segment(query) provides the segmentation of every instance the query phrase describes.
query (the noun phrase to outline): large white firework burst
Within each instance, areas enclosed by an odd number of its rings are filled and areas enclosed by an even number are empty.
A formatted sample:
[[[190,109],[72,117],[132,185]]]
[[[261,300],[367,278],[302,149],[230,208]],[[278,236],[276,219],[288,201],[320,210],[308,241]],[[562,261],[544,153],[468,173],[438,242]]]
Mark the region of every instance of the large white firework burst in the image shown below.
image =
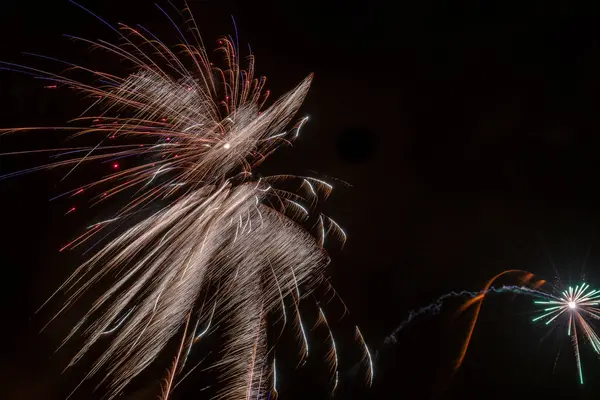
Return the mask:
[[[267,341],[268,316],[277,313],[296,325],[304,358],[308,355],[308,338],[299,310],[299,301],[324,281],[325,268],[329,259],[323,247],[326,235],[333,234],[343,242],[347,236],[336,222],[312,210],[320,198],[327,198],[333,187],[320,179],[285,175],[257,178],[252,171],[276,148],[297,138],[306,117],[287,129],[307,94],[312,75],[265,109],[268,93],[264,77],[254,78],[254,56],[248,56],[248,68],[241,70],[237,42],[228,37],[218,41],[225,68],[216,68],[210,60],[187,7],[185,33],[175,26],[183,42],[172,50],[147,29],[122,25],[111,28],[119,34],[120,44],[70,37],[75,40],[102,49],[130,65],[132,72],[123,77],[68,63],[69,70],[90,74],[92,83],[10,63],[1,65],[53,81],[51,87],[70,87],[93,99],[86,113],[73,121],[80,126],[64,127],[78,135],[99,135],[96,146],[71,148],[57,156],[76,155],[32,170],[67,165],[72,170],[89,162],[114,162],[115,170],[106,177],[80,186],[65,195],[92,194],[92,202],[103,202],[120,193],[130,193],[131,199],[114,217],[95,224],[61,250],[75,248],[116,223],[121,223],[145,207],[159,207],[158,211],[119,234],[73,273],[58,291],[69,295],[58,316],[92,287],[108,280],[110,284],[64,341],[84,331],[86,342],[70,364],[77,363],[101,337],[110,336],[112,341],[87,374],[86,379],[104,370],[108,398],[113,398],[158,357],[172,339],[180,343],[161,395],[167,399],[186,363],[191,347],[218,326],[225,336],[218,366],[222,382],[218,397],[226,399],[261,398],[268,393],[276,394],[276,375],[272,344]],[[338,385],[338,361],[334,338],[323,309],[319,308],[319,320],[328,328],[333,389]],[[373,377],[373,360],[360,331],[355,329],[365,355],[369,384]],[[134,166],[120,169],[116,160],[127,157],[140,159]],[[275,185],[283,180],[295,183],[296,191],[278,189]],[[293,303],[291,318],[286,313],[286,297]],[[313,222],[315,235],[304,228]]]

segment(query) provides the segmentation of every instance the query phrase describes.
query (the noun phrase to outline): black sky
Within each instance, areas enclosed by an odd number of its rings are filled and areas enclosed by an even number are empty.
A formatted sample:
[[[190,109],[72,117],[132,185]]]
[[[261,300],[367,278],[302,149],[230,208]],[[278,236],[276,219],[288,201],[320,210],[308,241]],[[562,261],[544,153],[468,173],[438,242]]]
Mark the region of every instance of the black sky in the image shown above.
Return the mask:
[[[279,95],[313,71],[316,77],[302,112],[311,116],[297,144],[274,155],[264,166],[264,172],[312,173],[350,183],[350,188],[339,183],[323,211],[342,224],[350,237],[343,251],[332,250],[331,280],[350,310],[350,320],[360,326],[374,354],[378,350],[375,386],[363,389],[361,373],[349,362],[339,399],[404,398],[597,398],[600,363],[589,346],[582,346],[586,385],[579,386],[567,336],[530,323],[533,310],[530,300],[498,295],[483,307],[482,318],[463,368],[452,377],[450,366],[458,353],[458,341],[466,328],[465,321],[452,319],[457,302],[449,302],[443,314],[418,320],[399,336],[397,346],[383,346],[383,339],[406,317],[409,310],[425,305],[442,294],[455,289],[478,290],[489,277],[509,267],[528,270],[551,282],[555,277],[554,262],[564,282],[580,282],[583,273],[591,286],[600,286],[598,221],[600,216],[600,143],[598,109],[600,78],[600,28],[592,2],[515,1],[411,2],[254,1],[189,1],[207,44],[219,35],[233,33],[231,14],[235,17],[242,43],[249,43],[257,57],[257,71],[268,76],[273,94]],[[59,352],[48,360],[71,322],[67,319],[38,336],[41,323],[32,313],[83,257],[81,253],[59,254],[56,250],[81,229],[92,214],[63,219],[66,203],[48,203],[47,199],[59,191],[60,174],[51,172],[0,181],[2,296],[1,306],[3,347],[0,369],[10,399],[59,399],[76,378],[59,375],[69,355]],[[60,35],[67,33],[92,38],[114,39],[109,29],[65,0],[23,2],[6,0],[0,11],[0,59],[32,65],[39,61],[19,54],[24,51],[95,63],[99,57]],[[67,94],[44,90],[42,82],[0,70],[0,126],[59,125],[80,111]],[[83,4],[112,22],[142,23],[174,40],[176,35],[151,0],[81,0]],[[302,371],[288,373],[282,399],[327,398],[312,364]],[[41,133],[0,138],[0,152],[62,145],[57,135]],[[43,158],[0,157],[0,174],[39,163]],[[203,398],[192,386],[183,398]],[[349,339],[345,347],[350,358],[353,344]]]

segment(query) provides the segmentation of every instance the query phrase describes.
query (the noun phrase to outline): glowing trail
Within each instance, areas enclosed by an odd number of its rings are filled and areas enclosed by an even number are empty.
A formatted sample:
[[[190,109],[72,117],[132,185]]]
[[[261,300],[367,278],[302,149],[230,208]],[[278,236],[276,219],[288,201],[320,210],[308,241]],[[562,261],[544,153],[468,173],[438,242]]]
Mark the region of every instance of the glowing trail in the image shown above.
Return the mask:
[[[374,377],[374,369],[372,357],[368,347],[360,330],[357,325],[356,332],[357,338],[360,342],[368,361],[367,381],[367,385],[370,386],[372,385]]]
[[[531,272],[520,270],[506,270],[491,278],[486,284],[482,290],[482,296],[480,296],[478,301],[475,302],[475,310],[471,318],[467,334],[460,350],[460,354],[454,366],[455,372],[462,364],[466,355],[481,309],[483,302],[485,299],[487,292],[498,278],[502,277],[508,274],[519,274],[523,278],[530,279]],[[461,309],[463,312],[466,308]],[[527,289],[530,290],[536,291],[533,289]]]

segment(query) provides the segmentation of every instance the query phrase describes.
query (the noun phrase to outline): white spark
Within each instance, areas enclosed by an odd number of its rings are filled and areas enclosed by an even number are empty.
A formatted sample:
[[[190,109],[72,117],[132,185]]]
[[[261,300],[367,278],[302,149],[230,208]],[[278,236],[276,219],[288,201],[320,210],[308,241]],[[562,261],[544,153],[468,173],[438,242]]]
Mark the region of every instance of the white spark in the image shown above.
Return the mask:
[[[568,302],[568,306],[570,309],[574,309],[577,308],[577,303],[573,301],[569,301],[571,302]]]

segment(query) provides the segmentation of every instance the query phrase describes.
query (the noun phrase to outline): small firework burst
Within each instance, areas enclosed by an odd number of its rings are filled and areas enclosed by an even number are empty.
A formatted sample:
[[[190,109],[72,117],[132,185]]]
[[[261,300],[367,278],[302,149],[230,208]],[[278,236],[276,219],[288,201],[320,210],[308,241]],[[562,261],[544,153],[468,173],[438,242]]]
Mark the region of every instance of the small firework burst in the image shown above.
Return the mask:
[[[549,295],[547,300],[538,300],[534,301],[535,304],[544,308],[541,310],[542,314],[534,318],[533,321],[545,321],[547,326],[557,320],[565,321],[567,330],[567,335],[572,339],[580,382],[582,385],[584,383],[580,354],[580,336],[588,342],[589,342],[596,353],[600,355],[600,339],[591,323],[592,319],[600,319],[600,290],[595,289],[591,291],[588,283],[583,284],[571,287],[563,291],[557,296]]]

